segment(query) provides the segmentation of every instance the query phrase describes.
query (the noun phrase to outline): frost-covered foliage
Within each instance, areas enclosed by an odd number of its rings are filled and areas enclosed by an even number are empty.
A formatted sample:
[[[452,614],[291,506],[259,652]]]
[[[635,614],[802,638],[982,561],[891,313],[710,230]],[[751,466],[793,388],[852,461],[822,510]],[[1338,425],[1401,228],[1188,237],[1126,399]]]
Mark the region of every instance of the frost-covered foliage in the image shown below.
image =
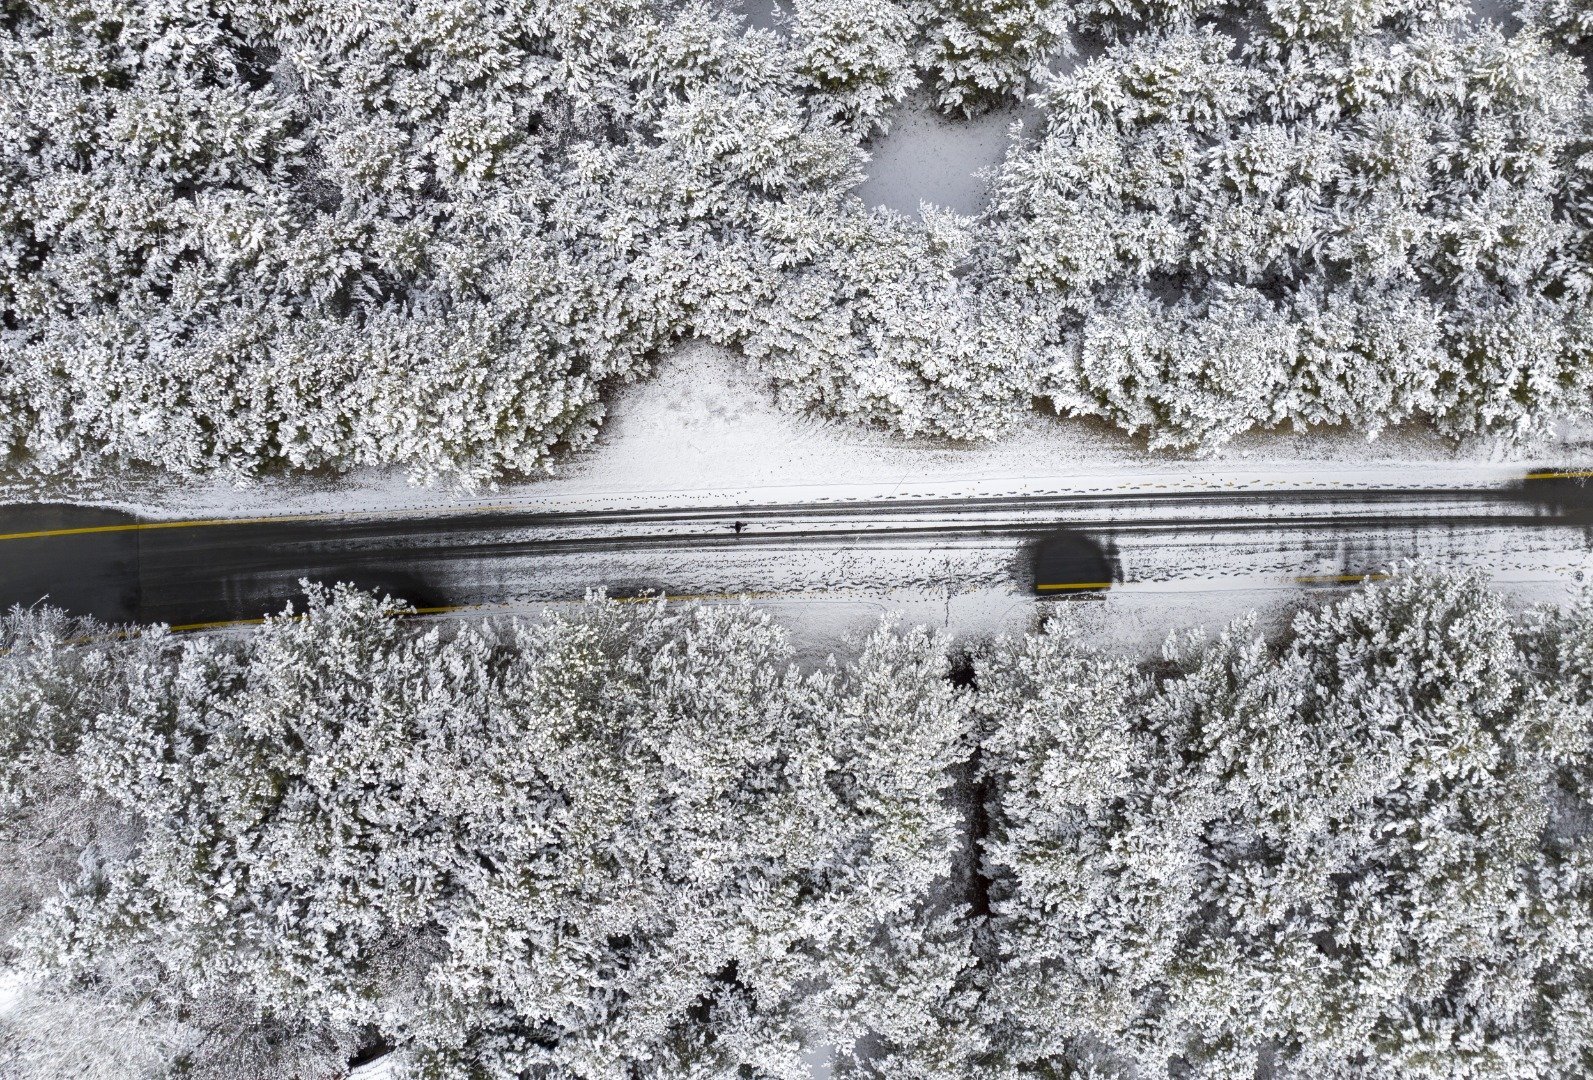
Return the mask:
[[[116,852],[125,839],[125,823],[103,801],[93,798],[77,777],[75,760],[82,731],[96,716],[117,709],[125,699],[129,674],[146,669],[161,654],[158,634],[122,642],[102,643],[108,628],[68,618],[54,609],[13,611],[0,617],[0,866],[7,868],[0,876],[0,962],[15,958],[8,942],[15,931],[75,868],[83,851],[92,844]]]
[[[1582,65],[1549,35],[1473,23],[1467,10],[1424,1],[1399,4],[1255,3],[1150,23],[1143,31],[1119,35],[1103,54],[1048,82],[1037,98],[1047,117],[1040,140],[1011,153],[996,184],[984,271],[997,290],[1047,318],[1039,387],[1067,411],[1098,415],[1163,445],[1211,447],[1248,428],[1285,422],[1348,423],[1373,434],[1384,424],[1425,417],[1450,434],[1530,432],[1557,414],[1585,412],[1593,390],[1593,335],[1589,322],[1589,100]]]
[[[16,1080],[151,1080],[172,1075],[171,1063],[193,1040],[194,1032],[169,1015],[130,999],[31,988],[22,999],[0,1013],[0,1073]],[[211,1069],[202,1064],[184,1074],[215,1080],[256,1078],[282,1075],[265,1056],[251,1069],[208,1058],[221,1069]],[[323,1065],[323,1060],[305,1060],[311,1070]]]
[[[988,718],[983,760],[995,789],[986,867],[993,880],[993,951],[1001,959],[983,1008],[998,1058],[995,1075],[1386,1077],[1584,1076],[1593,1050],[1593,916],[1590,667],[1587,610],[1558,616],[1536,633],[1514,622],[1477,579],[1415,575],[1298,617],[1286,643],[1273,648],[1242,624],[1213,641],[1175,639],[1161,677],[1092,651],[1064,624],[1015,645],[980,671],[979,709]]]
[[[164,1043],[170,1068],[256,1076],[336,1075],[360,1044],[397,1043],[418,1076],[804,1077],[803,1047],[823,1039],[849,1060],[858,1038],[904,1062],[934,1061],[945,1038],[934,1013],[968,957],[958,909],[936,900],[954,857],[960,814],[948,803],[949,767],[968,753],[964,697],[944,679],[944,647],[926,634],[880,630],[849,669],[798,673],[787,640],[763,618],[742,611],[603,604],[551,622],[419,632],[391,618],[394,608],[360,592],[313,592],[304,618],[275,618],[244,642],[135,638],[115,691],[56,711],[55,725],[75,728],[74,783],[117,808],[137,833],[120,851],[86,843],[80,872],[34,914],[22,938],[28,962],[101,1010],[141,1010],[184,1022]],[[7,684],[25,685],[70,647],[41,632],[0,662]],[[25,770],[42,740],[32,710],[15,727],[8,761]]]
[[[755,305],[722,296],[711,301],[713,339],[738,345],[757,361],[788,403],[874,422],[907,435],[931,434],[966,440],[995,436],[1027,402],[1026,361],[1017,337],[1003,321],[986,319],[981,297],[957,274],[972,241],[970,219],[927,206],[919,221],[885,211],[820,223],[797,214],[769,214],[767,228],[782,244],[765,258]],[[793,252],[811,252],[811,257],[794,264]]]
[[[1380,425],[1428,418],[1450,433],[1529,433],[1592,397],[1593,197],[1582,9],[1570,0],[1530,4],[1515,31],[1479,22],[1449,0],[1210,2],[1206,0],[800,0],[779,32],[749,28],[730,6],[705,0],[194,0],[17,0],[0,7],[0,454],[14,467],[45,471],[141,462],[179,473],[403,467],[417,478],[473,483],[544,470],[560,450],[587,443],[604,414],[603,395],[688,334],[740,347],[797,403],[908,434],[979,438],[1001,430],[1038,395],[1173,446],[1211,448],[1239,431],[1286,421]],[[920,79],[946,112],[971,113],[1037,93],[1044,131],[1013,145],[986,216],[970,224],[872,214],[852,195],[873,138]]]
[[[416,475],[483,479],[540,468],[555,446],[585,442],[602,415],[601,389],[642,370],[648,355],[685,331],[699,256],[760,205],[855,175],[854,140],[805,110],[794,55],[770,32],[743,33],[732,14],[703,4],[656,5],[639,0],[381,0],[374,4],[30,0],[0,10],[0,425],[0,446],[42,468],[88,463],[101,454],[182,471],[403,465]],[[892,54],[858,64],[842,18],[815,29],[805,71],[848,118],[874,122],[901,80]]]
[[[905,97],[916,81],[911,48],[915,28],[907,9],[895,0],[796,0],[794,33],[800,50],[798,71],[814,92],[810,107],[867,133],[885,128],[888,110]]]
[[[1299,615],[1281,642],[1239,624],[1216,638],[1175,637],[1158,665],[1114,655],[1062,620],[982,654],[971,691],[951,685],[943,641],[883,626],[852,661],[801,673],[781,632],[746,610],[599,603],[550,621],[428,628],[393,620],[394,605],[351,590],[314,591],[301,619],[275,618],[246,639],[180,639],[156,630],[117,641],[47,613],[8,620],[0,681],[7,852],[49,851],[0,863],[15,954],[39,982],[24,1005],[0,1016],[0,1072],[7,1076],[335,1077],[355,1053],[388,1044],[416,1077],[807,1078],[804,1051],[832,1047],[838,1076],[943,1080],[1049,1077],[1582,1077],[1593,1052],[1593,596],[1578,606],[1516,618],[1475,578],[1412,574]]]
[[[1049,60],[1071,50],[1070,27],[1076,14],[1074,5],[1064,0],[919,0],[915,8],[925,31],[919,60],[932,81],[938,104],[944,110],[972,114],[998,104],[1019,100],[1046,73]]]
[[[1580,44],[1593,40],[1593,3],[1588,0],[1527,0],[1520,6],[1520,15],[1524,21],[1542,27],[1546,33],[1558,36],[1568,44]]]

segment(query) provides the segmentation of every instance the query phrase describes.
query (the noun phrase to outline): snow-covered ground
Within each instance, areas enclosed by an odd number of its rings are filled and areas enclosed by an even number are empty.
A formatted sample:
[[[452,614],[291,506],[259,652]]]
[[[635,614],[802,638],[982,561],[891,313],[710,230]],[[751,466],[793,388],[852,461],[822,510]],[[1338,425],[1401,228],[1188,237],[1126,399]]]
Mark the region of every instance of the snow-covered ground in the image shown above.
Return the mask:
[[[783,21],[791,16],[793,5],[790,0],[742,0],[741,9],[749,26],[764,29],[779,29]]]
[[[978,214],[985,206],[989,175],[1006,156],[1012,125],[1021,121],[1031,133],[1039,124],[1038,113],[1012,108],[994,111],[969,121],[944,117],[920,97],[904,104],[893,116],[889,133],[869,143],[868,178],[854,190],[868,207],[884,206],[905,214],[917,215],[922,203],[930,203],[968,215]]]
[[[906,442],[888,435],[781,412],[749,367],[727,352],[692,344],[663,360],[654,376],[619,393],[597,445],[566,462],[556,478],[469,494],[411,487],[397,475],[364,475],[329,484],[266,483],[242,490],[218,483],[121,491],[115,502],[160,517],[342,513],[420,508],[443,512],[497,505],[552,510],[825,502],[842,512],[848,500],[871,499],[911,505],[930,497],[1154,492],[1462,488],[1513,483],[1530,465],[1483,443],[1459,448],[1418,431],[1396,432],[1372,443],[1342,432],[1255,436],[1239,440],[1217,459],[1179,459],[1149,454],[1134,440],[1097,424],[1023,416],[1009,436],[991,445],[968,447]],[[715,593],[733,581],[759,589],[752,599],[794,629],[806,656],[821,657],[889,612],[974,638],[1025,627],[1042,609],[1016,580],[1014,540],[978,542],[937,540],[896,548],[834,546],[739,553],[712,561],[650,555],[568,556],[557,568],[459,564],[455,572],[480,576],[471,592],[511,602],[514,610],[539,610],[549,595],[580,595],[581,584],[636,582],[675,594]],[[1293,574],[1375,569],[1399,558],[1419,557],[1486,568],[1524,603],[1563,598],[1578,573],[1587,574],[1585,543],[1567,529],[1545,538],[1514,529],[1403,536],[1380,532],[1315,549],[1262,530],[1216,542],[1195,534],[1135,539],[1120,554],[1125,580],[1104,599],[1072,601],[1065,607],[1115,640],[1153,650],[1169,628],[1190,625],[1216,626],[1255,607],[1279,617],[1303,598]],[[1593,462],[1588,442],[1543,446],[1540,462]]]
[[[664,359],[651,377],[620,390],[596,445],[563,461],[555,477],[470,493],[409,485],[400,474],[369,471],[334,481],[267,481],[241,488],[222,481],[126,485],[101,491],[101,500],[158,517],[249,515],[514,505],[569,509],[991,495],[1117,493],[1159,490],[1217,491],[1262,486],[1284,488],[1464,487],[1511,482],[1537,461],[1593,461],[1593,440],[1582,437],[1510,452],[1483,440],[1461,447],[1420,430],[1393,431],[1372,442],[1344,430],[1242,436],[1217,457],[1204,459],[1148,453],[1141,442],[1100,423],[1032,415],[1016,418],[1011,434],[990,444],[965,446],[916,441],[780,411],[752,368],[725,350],[691,342]]]
[[[1372,444],[1348,431],[1251,435],[1208,460],[1149,454],[1141,442],[1101,423],[1025,414],[1002,440],[977,447],[917,441],[780,411],[750,365],[724,350],[689,342],[662,360],[652,376],[617,393],[596,445],[565,460],[554,478],[474,492],[416,488],[395,473],[366,472],[335,481],[272,481],[241,488],[224,483],[128,482],[87,495],[149,516],[174,518],[518,507],[568,511],[669,506],[714,506],[861,500],[913,501],[939,497],[1287,489],[1448,488],[1511,484],[1527,469],[1528,452],[1479,442],[1460,447],[1417,429],[1388,433]],[[1012,579],[1012,545],[925,544],[915,549],[787,551],[736,569],[740,580],[766,583],[753,598],[793,628],[807,657],[822,656],[890,612],[977,638],[1024,627],[1042,610]],[[1101,599],[1068,604],[1070,612],[1115,639],[1151,650],[1173,626],[1215,626],[1257,607],[1278,618],[1301,598],[1289,575],[1300,572],[1299,552],[1274,559],[1264,535],[1219,549],[1193,538],[1124,553],[1128,582]],[[870,142],[869,178],[856,190],[865,203],[915,215],[923,202],[976,214],[984,204],[988,175],[1005,156],[1016,123],[1033,130],[1039,118],[1029,109],[1008,108],[968,121],[941,118],[920,94],[898,109],[887,134]],[[1469,536],[1441,552],[1380,537],[1354,554],[1366,567],[1417,555],[1489,567],[1523,602],[1560,598],[1586,555],[1573,549],[1540,550],[1523,533]],[[564,584],[634,579],[676,593],[714,593],[729,572],[684,560],[612,557],[600,562],[566,559]],[[542,606],[521,573],[479,566],[516,611]],[[1539,462],[1593,461],[1593,440],[1574,437],[1540,448]],[[775,27],[782,0],[746,0],[743,8],[751,25]]]
[[[1255,610],[1273,628],[1300,606],[1337,595],[1344,585],[1300,582],[1299,578],[1376,573],[1404,560],[1484,571],[1516,606],[1563,602],[1582,583],[1593,579],[1593,559],[1587,537],[1576,529],[1486,525],[1388,528],[1378,525],[1303,532],[1260,524],[1253,527],[1140,529],[1106,533],[1122,578],[1108,590],[1043,601],[1028,591],[1022,542],[1009,534],[946,536],[856,547],[844,540],[798,547],[763,547],[749,534],[747,546],[709,552],[664,550],[545,557],[522,566],[450,564],[448,590],[482,589],[491,596],[579,595],[583,583],[610,582],[720,603],[749,602],[769,612],[792,632],[804,662],[814,663],[833,653],[843,654],[884,615],[945,630],[967,642],[1025,630],[1044,614],[1063,614],[1082,623],[1093,637],[1139,655],[1153,654],[1172,629],[1216,629]],[[536,613],[563,606],[529,598],[518,609]]]
[[[391,1080],[398,1075],[398,1060],[396,1056],[389,1054],[369,1062],[350,1071],[348,1080]]]

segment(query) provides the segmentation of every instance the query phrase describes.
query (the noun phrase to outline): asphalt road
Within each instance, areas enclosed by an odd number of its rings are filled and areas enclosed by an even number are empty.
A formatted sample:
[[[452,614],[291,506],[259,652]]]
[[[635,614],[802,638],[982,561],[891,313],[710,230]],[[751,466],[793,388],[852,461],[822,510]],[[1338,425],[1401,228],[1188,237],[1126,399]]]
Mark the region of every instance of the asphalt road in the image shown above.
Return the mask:
[[[868,586],[875,563],[955,546],[976,549],[973,565],[1039,598],[1103,591],[1133,579],[1120,554],[1127,543],[1144,549],[1176,543],[1194,561],[1242,536],[1249,549],[1282,552],[1268,563],[1304,584],[1343,584],[1377,572],[1388,552],[1421,555],[1427,538],[1535,536],[1553,533],[1558,545],[1593,545],[1593,482],[1586,471],[1541,469],[1515,486],[1482,489],[1174,491],[1103,496],[984,497],[578,512],[496,509],[177,521],[142,520],[118,511],[70,505],[19,505],[0,508],[0,607],[48,602],[102,620],[192,627],[257,618],[303,595],[300,580],[345,581],[388,592],[424,610],[575,597],[597,587],[614,594],[702,590],[730,593]],[[823,572],[795,572],[805,550],[829,560]],[[935,562],[922,560],[914,581],[932,581]]]

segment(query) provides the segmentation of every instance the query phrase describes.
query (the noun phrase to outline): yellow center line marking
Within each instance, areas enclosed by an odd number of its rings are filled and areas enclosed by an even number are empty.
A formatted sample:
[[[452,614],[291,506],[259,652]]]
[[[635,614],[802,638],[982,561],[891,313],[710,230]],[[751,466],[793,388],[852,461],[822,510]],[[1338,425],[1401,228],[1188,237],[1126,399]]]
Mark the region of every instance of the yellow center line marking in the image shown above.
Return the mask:
[[[1095,589],[1108,589],[1112,586],[1110,582],[1086,582],[1083,583],[1035,584],[1035,590],[1040,591],[1049,591]]]
[[[133,532],[166,529],[255,524],[274,522],[298,522],[322,520],[337,516],[330,514],[312,514],[263,517],[248,517],[150,522],[78,527],[0,534],[0,541],[108,533]]]
[[[1297,576],[1294,580],[1300,583],[1341,583],[1383,580],[1388,579],[1389,575],[1385,573],[1368,573],[1364,574],[1312,575]]]
[[[213,621],[171,625],[168,629],[173,632],[188,632],[247,625],[261,625],[265,623],[265,617]]]
[[[393,517],[434,517],[463,516],[512,512],[548,512],[545,506],[534,504],[500,504],[447,507],[404,507],[336,512],[332,511],[284,515],[248,516],[143,522],[37,530],[0,534],[0,542],[18,540],[187,528],[199,528],[338,520],[379,519]],[[1593,469],[1533,472],[1525,475],[1526,480],[1543,480],[1593,478]],[[1104,587],[1097,584],[1064,586],[1070,588]],[[1132,483],[1119,483],[1118,489],[1133,487]],[[1150,484],[1154,488],[1166,488],[1166,484]],[[1280,484],[1286,481],[1263,481],[1263,483]],[[1236,486],[1238,481],[1229,480],[1227,486]]]
[[[606,598],[611,603],[645,603],[662,601],[676,603],[727,601],[797,597],[862,595],[872,598],[875,594],[869,590],[820,590],[751,591],[684,594],[650,594],[639,596]],[[517,606],[512,602],[498,601],[489,603],[410,607],[393,612],[399,618],[461,612],[490,612],[495,609],[508,610]],[[167,629],[172,632],[190,632],[234,627],[263,625],[271,618],[281,618],[276,613],[269,616],[220,620],[169,625]],[[527,601],[534,606],[584,604],[584,600]],[[302,611],[287,616],[296,622],[306,617]],[[117,631],[118,635],[137,632],[143,628],[135,627],[127,631]]]
[[[167,628],[173,632],[184,632],[250,625],[263,625],[269,616],[221,620],[172,625]],[[500,605],[451,605],[403,608],[393,613],[399,617],[439,614],[465,610],[482,609]],[[303,613],[296,613],[289,617],[295,621],[304,618]]]
[[[484,506],[432,507],[400,507],[391,509],[338,512],[319,512],[285,515],[251,516],[143,522],[30,531],[0,534],[0,541],[170,529],[313,522],[337,520],[375,520],[394,517],[442,517],[479,515],[519,511],[530,512],[544,512],[545,508],[536,504],[493,504]]]
[[[645,593],[637,596],[607,597],[611,603],[646,603],[660,601],[679,603],[731,601],[758,599],[776,599],[794,597],[832,596],[857,594],[874,595],[866,590],[797,589],[793,590],[765,591],[750,590],[731,592],[670,594],[666,593]]]

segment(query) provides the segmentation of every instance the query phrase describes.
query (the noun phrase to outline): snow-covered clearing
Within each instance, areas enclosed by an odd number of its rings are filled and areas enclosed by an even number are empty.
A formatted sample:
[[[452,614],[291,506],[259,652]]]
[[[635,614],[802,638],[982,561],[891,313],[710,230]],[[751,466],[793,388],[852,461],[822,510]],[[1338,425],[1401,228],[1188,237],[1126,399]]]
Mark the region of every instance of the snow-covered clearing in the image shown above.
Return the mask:
[[[744,0],[741,8],[748,25],[753,28],[777,30],[783,26],[784,21],[790,17],[792,8],[790,3],[783,3],[779,0]]]
[[[995,169],[1006,156],[1011,125],[1021,120],[1031,132],[1038,122],[1038,114],[1016,109],[997,110],[970,121],[944,117],[923,100],[913,100],[896,111],[889,132],[869,145],[868,178],[854,190],[868,207],[882,206],[916,216],[922,203],[930,203],[971,216],[984,208],[988,184],[987,171]]]
[[[964,446],[918,441],[782,411],[749,365],[725,350],[690,342],[663,359],[652,376],[620,391],[596,445],[565,460],[552,478],[469,492],[412,486],[398,473],[363,472],[331,481],[265,481],[242,488],[222,482],[128,484],[94,499],[156,517],[280,514],[511,505],[551,509],[605,508],[997,495],[1119,493],[1156,490],[1219,491],[1250,487],[1362,489],[1382,487],[1449,488],[1509,483],[1537,462],[1593,461],[1593,437],[1573,431],[1561,442],[1507,451],[1485,440],[1461,446],[1419,430],[1391,431],[1373,443],[1342,429],[1256,435],[1238,438],[1219,456],[1206,459],[1147,452],[1140,442],[1101,424],[1036,415],[1019,417],[1010,435],[990,444]],[[31,501],[14,492],[8,501]]]
[[[729,353],[693,343],[664,359],[654,375],[619,394],[597,445],[567,461],[555,478],[469,494],[408,486],[400,476],[368,474],[326,484],[270,482],[242,490],[219,484],[123,491],[115,502],[161,518],[424,509],[448,511],[493,505],[565,511],[666,506],[736,506],[796,502],[898,501],[905,507],[932,497],[1203,491],[1438,489],[1511,484],[1530,465],[1483,443],[1459,448],[1419,431],[1395,432],[1371,444],[1351,434],[1328,431],[1248,437],[1208,460],[1149,454],[1129,438],[1100,425],[1038,416],[1021,418],[1011,435],[993,444],[973,447],[919,442],[781,411],[749,367]],[[1042,610],[1015,579],[1013,542],[994,540],[855,549],[847,544],[729,554],[707,562],[691,556],[573,556],[523,567],[461,563],[451,573],[476,576],[467,592],[509,601],[512,610],[539,611],[549,595],[579,595],[584,583],[660,588],[673,595],[715,594],[733,583],[760,582],[752,598],[793,629],[806,659],[821,658],[889,612],[977,639],[1022,628]],[[1067,603],[1078,617],[1126,645],[1152,651],[1172,627],[1219,625],[1256,607],[1281,617],[1303,598],[1292,574],[1374,570],[1401,558],[1423,558],[1482,567],[1523,603],[1561,599],[1588,563],[1569,535],[1533,539],[1520,530],[1458,532],[1437,539],[1379,533],[1302,550],[1302,540],[1257,532],[1220,543],[1198,535],[1139,541],[1121,552],[1125,582],[1102,598]],[[1561,464],[1593,460],[1586,440],[1542,447],[1540,460]]]

